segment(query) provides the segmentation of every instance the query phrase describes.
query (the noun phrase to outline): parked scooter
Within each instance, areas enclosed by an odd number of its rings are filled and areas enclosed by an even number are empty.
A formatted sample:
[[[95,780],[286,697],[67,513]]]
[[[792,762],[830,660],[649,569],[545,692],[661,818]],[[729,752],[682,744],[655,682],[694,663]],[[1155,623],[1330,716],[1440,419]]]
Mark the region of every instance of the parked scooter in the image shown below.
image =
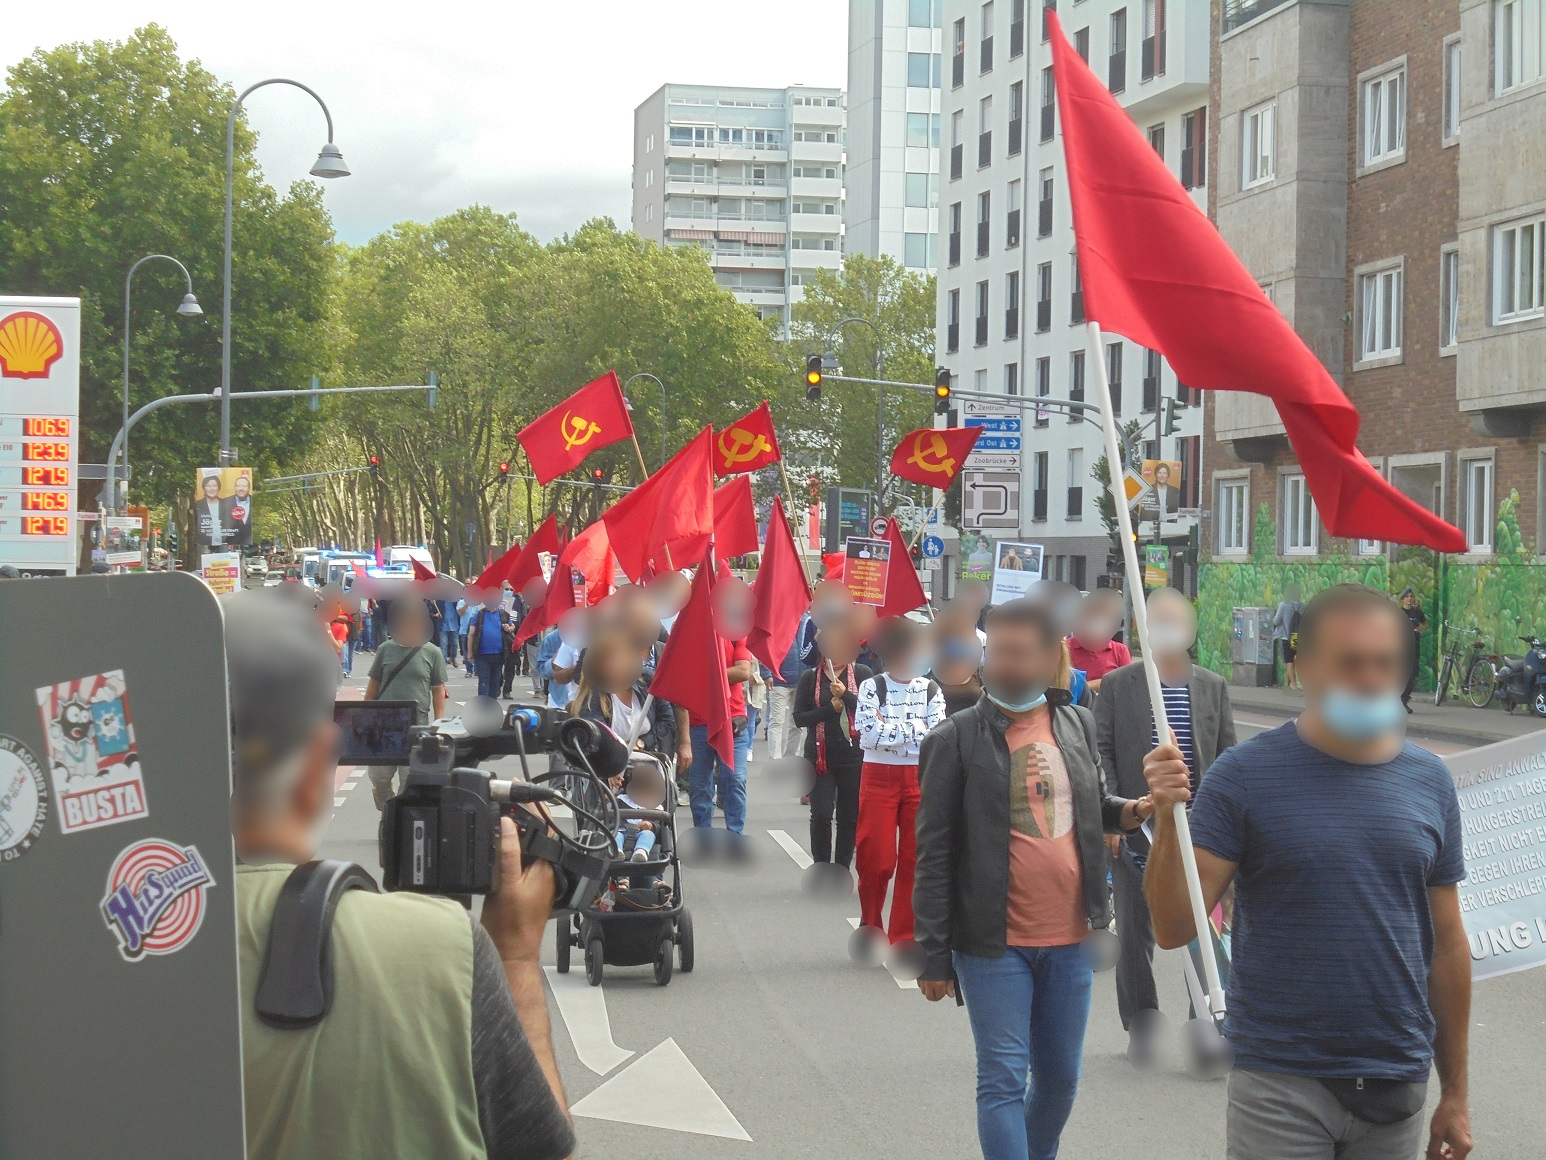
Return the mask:
[[[1517,705],[1525,705],[1538,716],[1546,718],[1546,644],[1536,637],[1520,636],[1528,646],[1522,656],[1503,656],[1495,672],[1495,692],[1509,712]]]

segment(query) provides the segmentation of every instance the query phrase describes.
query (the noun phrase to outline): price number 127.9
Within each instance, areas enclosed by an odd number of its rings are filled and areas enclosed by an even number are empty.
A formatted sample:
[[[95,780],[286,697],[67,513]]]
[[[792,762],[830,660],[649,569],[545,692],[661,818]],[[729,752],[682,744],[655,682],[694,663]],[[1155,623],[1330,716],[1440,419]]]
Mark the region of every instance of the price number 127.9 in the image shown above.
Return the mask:
[[[21,517],[23,535],[52,536],[64,536],[68,534],[68,516],[29,515]]]

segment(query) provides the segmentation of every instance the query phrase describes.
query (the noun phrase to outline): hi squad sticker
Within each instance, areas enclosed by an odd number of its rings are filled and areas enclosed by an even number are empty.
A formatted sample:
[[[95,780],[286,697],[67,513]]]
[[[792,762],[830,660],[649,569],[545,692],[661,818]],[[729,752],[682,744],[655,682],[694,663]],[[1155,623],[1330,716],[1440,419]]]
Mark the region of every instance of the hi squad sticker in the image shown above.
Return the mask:
[[[18,741],[8,736],[0,735],[0,864],[11,861],[28,851],[43,831],[46,821],[48,805],[48,791],[42,767],[30,751]]]
[[[168,955],[183,949],[199,931],[205,911],[205,891],[216,884],[196,847],[184,846],[154,837],[137,842],[119,852],[107,877],[107,892],[101,903],[102,920],[118,939],[120,955],[128,962],[140,961],[145,955]]]
[[[116,670],[35,690],[49,750],[51,778],[62,832],[67,834],[149,816],[123,671]]]

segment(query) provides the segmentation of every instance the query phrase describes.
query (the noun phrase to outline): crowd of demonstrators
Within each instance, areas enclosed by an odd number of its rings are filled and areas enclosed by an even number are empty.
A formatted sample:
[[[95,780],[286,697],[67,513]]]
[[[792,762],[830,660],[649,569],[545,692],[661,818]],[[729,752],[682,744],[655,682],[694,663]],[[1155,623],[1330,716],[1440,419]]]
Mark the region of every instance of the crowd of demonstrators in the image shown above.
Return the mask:
[[[448,667],[444,656],[432,639],[432,618],[424,601],[410,599],[392,601],[388,625],[392,638],[381,645],[373,659],[364,696],[364,700],[411,701],[416,705],[416,724],[423,725],[443,717],[447,698]],[[406,778],[407,767],[372,766],[369,773],[376,807],[381,810],[394,791],[394,777]]]
[[[1426,1156],[1463,1159],[1472,1147],[1467,1106],[1467,1054],[1471,961],[1456,888],[1466,875],[1459,808],[1453,779],[1440,759],[1404,739],[1402,701],[1416,639],[1404,611],[1377,590],[1342,584],[1318,593],[1300,613],[1296,665],[1307,703],[1296,719],[1223,752],[1199,781],[1179,744],[1158,745],[1144,760],[1144,774],[1159,809],[1144,883],[1158,944],[1177,948],[1196,936],[1171,803],[1191,801],[1190,826],[1205,905],[1210,912],[1233,883],[1234,897],[1226,1034],[1235,1051],[1227,1098],[1227,1154],[1231,1160],[1271,1157],[1413,1158],[1423,1150],[1423,1107],[1431,1069],[1436,1066],[1441,1092],[1429,1129]]]
[[[1237,743],[1227,684],[1222,677],[1193,663],[1189,650],[1196,639],[1196,614],[1189,600],[1177,590],[1168,587],[1155,589],[1147,598],[1149,645],[1159,672],[1167,721],[1188,769],[1193,790],[1219,756]],[[1154,938],[1142,884],[1150,841],[1141,831],[1124,837],[1110,836],[1112,881],[1119,949],[1115,981],[1119,1013],[1124,1030],[1137,1035],[1141,1012],[1160,1009],[1152,967]],[[1144,758],[1159,744],[1144,666],[1135,662],[1107,674],[1094,705],[1102,767],[1119,795],[1136,798],[1145,795]]]
[[[849,869],[854,858],[863,756],[857,724],[858,687],[872,677],[870,668],[856,662],[860,641],[848,620],[840,619],[817,630],[814,664],[799,677],[791,715],[794,725],[805,732],[804,756],[815,772],[809,793],[811,856],[815,863],[835,863]],[[833,827],[836,818],[835,843]]]
[[[502,887],[485,899],[477,919],[452,900],[416,894],[350,890],[339,900],[331,926],[333,986],[327,1014],[310,1027],[276,1028],[257,1017],[256,996],[278,898],[292,871],[317,856],[317,837],[331,810],[339,736],[333,717],[337,656],[316,628],[316,613],[274,590],[223,597],[233,760],[232,828],[238,864],[234,886],[242,1020],[241,1039],[247,1154],[257,1160],[354,1156],[480,1156],[553,1160],[573,1154],[575,1141],[551,1040],[540,953],[554,894],[552,866],[537,859],[523,866],[517,829],[506,819],[501,830]],[[397,601],[393,613],[423,605],[415,601]]]
[[[1097,693],[1106,674],[1130,663],[1132,658],[1128,647],[1116,638],[1123,625],[1126,611],[1122,594],[1114,589],[1096,589],[1084,600],[1068,645],[1071,666],[1084,671],[1091,691]]]
[[[1053,685],[1063,661],[1062,632],[1046,603],[1023,598],[992,609],[987,620],[982,699],[925,736],[921,747],[922,792],[917,821],[916,924],[925,964],[919,986],[931,1002],[959,992],[966,1005],[977,1053],[977,1124],[982,1154],[990,1160],[1052,1160],[1076,1095],[1092,987],[1092,966],[1081,945],[1089,933],[1111,925],[1104,833],[1135,830],[1153,810],[1149,800],[1128,800],[1108,792],[1102,772],[1093,715]]]
[[[856,859],[861,928],[884,932],[892,944],[914,938],[913,892],[916,851],[916,818],[919,801],[919,748],[926,734],[945,719],[945,699],[939,684],[927,675],[932,666],[925,638],[918,625],[902,617],[881,622],[873,640],[882,670],[857,686],[855,721],[863,759],[860,777]],[[888,922],[883,913],[887,890],[894,883]]]

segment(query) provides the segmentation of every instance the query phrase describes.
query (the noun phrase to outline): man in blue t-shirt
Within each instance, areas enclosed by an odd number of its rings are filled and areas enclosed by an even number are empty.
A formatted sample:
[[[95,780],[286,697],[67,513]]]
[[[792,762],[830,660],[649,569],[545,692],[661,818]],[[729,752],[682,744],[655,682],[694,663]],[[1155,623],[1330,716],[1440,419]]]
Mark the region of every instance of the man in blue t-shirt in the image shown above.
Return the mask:
[[[1235,1068],[1228,1083],[1228,1160],[1292,1157],[1297,1160],[1412,1160],[1421,1150],[1423,1095],[1435,1063],[1442,1090],[1431,1124],[1428,1154],[1462,1160],[1472,1148],[1466,1095],[1471,966],[1456,885],[1466,877],[1457,795],[1445,765],[1402,737],[1406,716],[1399,697],[1408,673],[1412,635],[1402,612],[1381,592],[1359,585],[1338,585],[1315,596],[1301,613],[1296,663],[1307,705],[1297,719],[1221,754],[1199,786],[1189,819],[1207,909],[1236,884],[1226,1034],[1235,1049]],[[1170,949],[1195,936],[1171,806],[1191,798],[1187,766],[1175,745],[1150,752],[1143,769],[1157,805],[1155,837],[1144,882],[1157,942]]]

